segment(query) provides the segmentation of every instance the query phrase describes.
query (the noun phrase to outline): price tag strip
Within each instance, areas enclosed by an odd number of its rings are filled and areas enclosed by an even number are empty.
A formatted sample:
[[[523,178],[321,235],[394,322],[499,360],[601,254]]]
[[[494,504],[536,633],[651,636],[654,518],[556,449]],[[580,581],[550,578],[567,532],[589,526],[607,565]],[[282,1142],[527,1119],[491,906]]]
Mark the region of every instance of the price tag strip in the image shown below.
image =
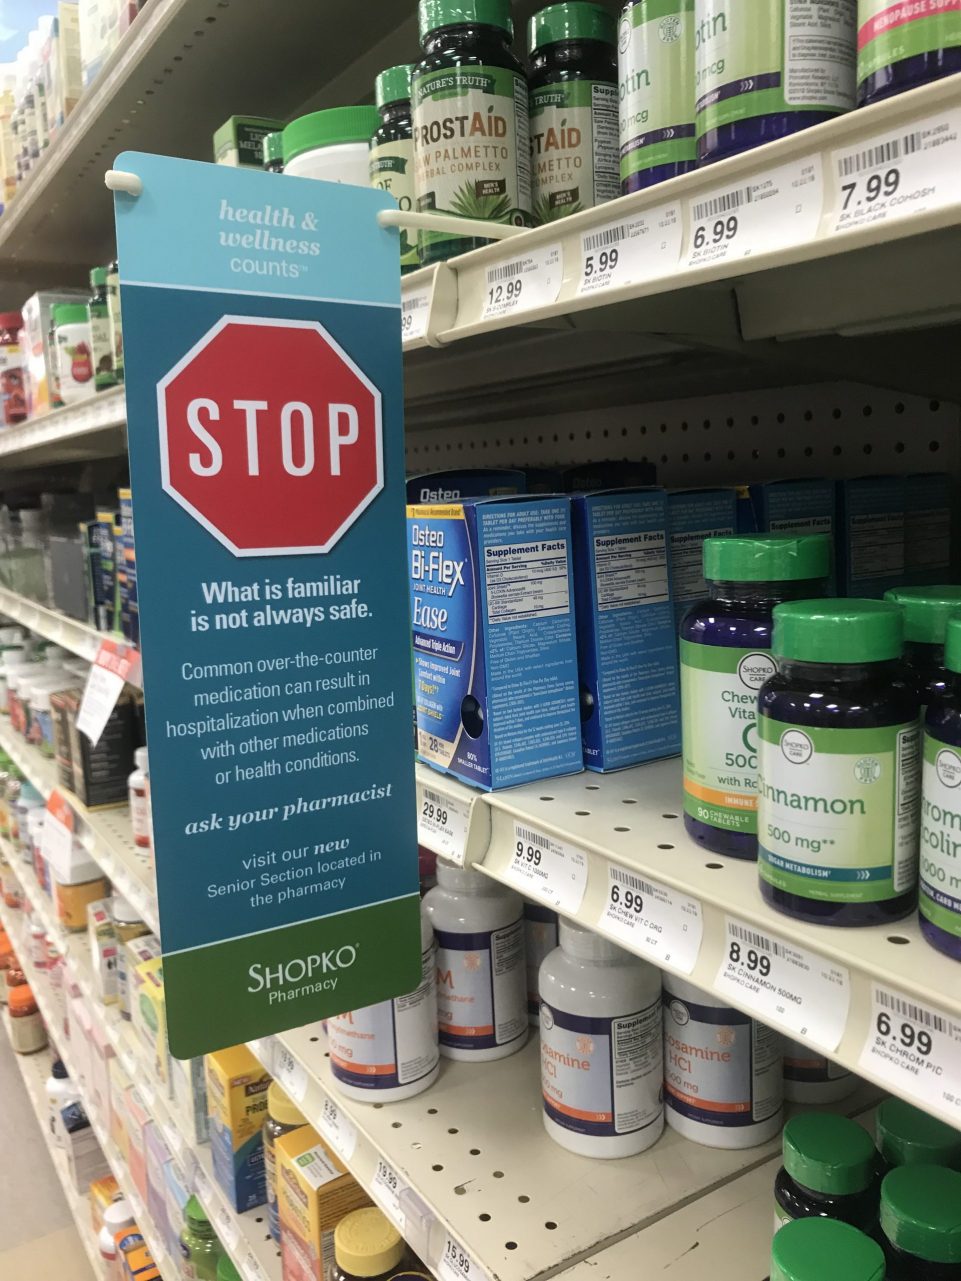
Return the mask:
[[[402,1235],[406,1232],[406,1217],[401,1204],[401,1195],[408,1187],[393,1167],[382,1158],[378,1158],[377,1164],[371,1190],[374,1197]]]
[[[401,326],[402,342],[409,342],[422,338],[426,335],[431,295],[431,286],[427,284],[402,296],[401,311]]]
[[[774,168],[734,186],[717,187],[692,198],[687,203],[689,235],[685,265],[690,268],[745,258],[783,247],[801,244],[816,238],[823,207],[823,189],[822,164],[819,156],[810,156],[798,161]]]
[[[510,878],[525,895],[549,904],[566,915],[575,915],[580,908],[587,887],[588,871],[588,857],[585,852],[515,821],[513,826],[514,838],[514,854],[508,871]]]
[[[442,1254],[436,1270],[439,1281],[490,1281],[490,1276],[455,1239],[448,1231],[446,1235]]]
[[[717,994],[728,993],[767,1024],[796,1037],[813,1041],[829,1054],[838,1048],[846,1025],[850,1000],[850,976],[846,968],[803,948],[727,916],[725,953],[715,978]]]
[[[240,1228],[235,1215],[225,1203],[221,1203],[217,1207],[212,1217],[217,1230],[218,1235],[231,1251],[236,1250],[240,1240]]]
[[[303,1103],[308,1087],[308,1074],[304,1068],[282,1044],[275,1042],[273,1057],[274,1065],[273,1074],[280,1083],[287,1094],[297,1103]]]
[[[418,842],[434,852],[459,865],[464,865],[467,840],[470,810],[466,802],[446,797],[425,786],[420,792],[418,815]]]
[[[47,799],[41,838],[41,851],[43,856],[51,865],[60,878],[65,882],[70,882],[72,878],[72,850],[75,821],[73,811],[60,792],[55,789]]]
[[[955,1126],[961,1125],[961,1021],[932,1006],[873,983],[871,1024],[857,1064],[859,1068],[929,1110],[935,1111]]]
[[[97,744],[115,707],[126,682],[137,678],[140,671],[140,655],[136,648],[114,640],[104,640],[100,645],[96,658],[89,672],[77,718],[77,728],[86,735],[93,745]]]
[[[667,275],[674,271],[680,258],[683,226],[679,204],[666,204],[629,217],[607,223],[581,235],[582,266],[578,294],[584,294],[611,287],[623,287]]]
[[[691,974],[697,962],[703,934],[702,908],[698,900],[609,863],[607,901],[596,923],[600,931],[625,944],[633,953],[645,956],[660,964],[668,964],[683,973]]]
[[[483,319],[499,318],[551,304],[556,301],[560,291],[563,275],[562,245],[558,242],[530,250],[488,268],[486,274],[486,292]]]
[[[833,151],[831,161],[838,193],[829,221],[830,231],[841,232],[879,222],[887,222],[961,202],[961,109],[956,109],[892,132],[876,135],[854,147]]]
[[[318,1127],[322,1136],[345,1162],[349,1163],[355,1151],[357,1139],[357,1130],[353,1123],[331,1098],[325,1098],[318,1121]]]

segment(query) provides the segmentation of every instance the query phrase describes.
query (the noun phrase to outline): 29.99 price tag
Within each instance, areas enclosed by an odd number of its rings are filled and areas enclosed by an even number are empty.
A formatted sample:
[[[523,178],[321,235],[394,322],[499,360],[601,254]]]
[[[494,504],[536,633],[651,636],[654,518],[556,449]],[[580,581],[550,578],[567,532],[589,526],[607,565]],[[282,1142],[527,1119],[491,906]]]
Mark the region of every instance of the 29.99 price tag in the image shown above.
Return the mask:
[[[580,907],[587,887],[588,859],[585,852],[531,828],[514,822],[514,851],[509,870],[510,878],[523,893],[569,915],[576,914]]]
[[[307,1093],[308,1075],[304,1068],[283,1045],[275,1042],[274,1053],[274,1067],[273,1074],[280,1083],[287,1094],[298,1103],[302,1103]]]
[[[674,270],[680,257],[683,225],[679,204],[660,206],[626,218],[607,223],[581,235],[582,265],[578,292],[584,294],[606,288],[627,286],[669,274]]]
[[[402,342],[410,342],[425,337],[428,322],[431,292],[431,287],[428,283],[409,293],[402,293],[401,314],[401,330]]]
[[[441,1258],[437,1268],[438,1277],[443,1281],[489,1281],[489,1275],[459,1244],[451,1235],[447,1233]]]
[[[714,981],[719,993],[727,992],[764,1022],[795,1037],[812,1041],[830,1053],[837,1049],[846,1026],[850,997],[850,977],[846,968],[776,936],[728,917],[726,924],[726,950]]]
[[[860,1055],[858,1068],[942,1117],[955,1126],[961,1125],[961,1022],[930,1005],[874,984],[870,1028]]]
[[[535,248],[488,268],[486,274],[486,291],[483,319],[497,318],[548,305],[556,301],[561,287],[563,273],[562,248],[559,242]]]
[[[660,964],[668,964],[684,973],[690,973],[696,965],[703,932],[701,904],[695,899],[609,863],[607,901],[597,922],[598,930],[624,943],[633,953],[645,955]]]
[[[356,1127],[332,1099],[325,1097],[318,1121],[318,1127],[323,1137],[345,1162],[350,1162],[356,1148],[357,1134]]]
[[[455,798],[446,797],[430,788],[425,787],[420,790],[418,814],[418,842],[445,858],[460,865],[464,863],[470,812],[468,804]]]
[[[371,1189],[374,1197],[403,1236],[406,1229],[406,1218],[401,1203],[401,1195],[406,1189],[406,1184],[388,1162],[381,1157],[378,1161]]]

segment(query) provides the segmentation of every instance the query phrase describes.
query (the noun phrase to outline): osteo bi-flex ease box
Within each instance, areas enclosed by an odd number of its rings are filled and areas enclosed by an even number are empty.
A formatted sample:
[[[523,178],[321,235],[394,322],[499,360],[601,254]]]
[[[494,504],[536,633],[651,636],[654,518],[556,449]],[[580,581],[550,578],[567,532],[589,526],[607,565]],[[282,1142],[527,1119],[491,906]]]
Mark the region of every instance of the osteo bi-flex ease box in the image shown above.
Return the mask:
[[[408,504],[446,503],[458,502],[462,499],[524,493],[526,489],[526,475],[523,471],[508,469],[469,468],[457,470],[445,470],[408,476],[406,480],[406,495]]]
[[[836,483],[827,478],[802,478],[764,482],[750,485],[746,492],[747,501],[739,503],[740,533],[765,533],[787,535],[825,534],[833,539],[836,513]],[[833,595],[836,589],[833,567],[825,590]]]
[[[570,500],[562,496],[482,498],[455,504],[407,507],[418,755],[426,763],[485,789],[501,788],[582,769],[571,556]]]
[[[674,754],[680,751],[679,690],[673,607],[670,599],[667,494],[661,489],[651,488],[576,495],[572,501],[573,550],[584,765],[603,772]]]
[[[737,494],[734,488],[677,490],[667,494],[668,511],[670,590],[677,625],[690,605],[707,597],[707,587],[703,572],[703,546],[707,538],[734,535],[737,524]]]
[[[841,480],[837,485],[838,507],[838,530],[836,547],[840,595],[880,599],[888,589],[905,584],[905,504],[906,484],[904,476],[880,475]]]

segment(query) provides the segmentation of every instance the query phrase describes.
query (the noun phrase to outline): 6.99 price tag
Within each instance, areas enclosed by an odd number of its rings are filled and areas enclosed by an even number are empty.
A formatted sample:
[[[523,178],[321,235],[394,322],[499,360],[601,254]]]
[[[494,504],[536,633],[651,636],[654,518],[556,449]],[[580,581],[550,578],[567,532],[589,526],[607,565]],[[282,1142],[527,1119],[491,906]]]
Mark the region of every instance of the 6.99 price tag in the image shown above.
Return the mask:
[[[588,860],[585,852],[515,821],[514,826],[514,852],[508,874],[522,892],[568,915],[576,914],[582,903],[587,886]]]
[[[859,1069],[915,1100],[923,1108],[935,1112],[955,1126],[961,1125],[961,1021],[927,1004],[874,984],[870,1027],[858,1063]]]
[[[701,905],[698,901],[658,883],[609,863],[608,868],[608,897],[597,923],[598,930],[625,944],[634,953],[648,956],[661,964],[668,964],[684,973],[690,973],[696,965],[701,943],[703,928]]]

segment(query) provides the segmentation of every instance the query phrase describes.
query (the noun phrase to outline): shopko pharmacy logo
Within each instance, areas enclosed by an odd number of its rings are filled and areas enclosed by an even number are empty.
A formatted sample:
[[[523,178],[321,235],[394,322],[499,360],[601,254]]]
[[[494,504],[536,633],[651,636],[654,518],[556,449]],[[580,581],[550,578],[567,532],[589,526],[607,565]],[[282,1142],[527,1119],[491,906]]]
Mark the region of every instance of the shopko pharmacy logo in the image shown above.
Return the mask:
[[[214,325],[157,384],[162,482],[165,491],[235,556],[324,553],[330,551],[383,488],[382,408],[380,391],[318,322],[227,315]]]

